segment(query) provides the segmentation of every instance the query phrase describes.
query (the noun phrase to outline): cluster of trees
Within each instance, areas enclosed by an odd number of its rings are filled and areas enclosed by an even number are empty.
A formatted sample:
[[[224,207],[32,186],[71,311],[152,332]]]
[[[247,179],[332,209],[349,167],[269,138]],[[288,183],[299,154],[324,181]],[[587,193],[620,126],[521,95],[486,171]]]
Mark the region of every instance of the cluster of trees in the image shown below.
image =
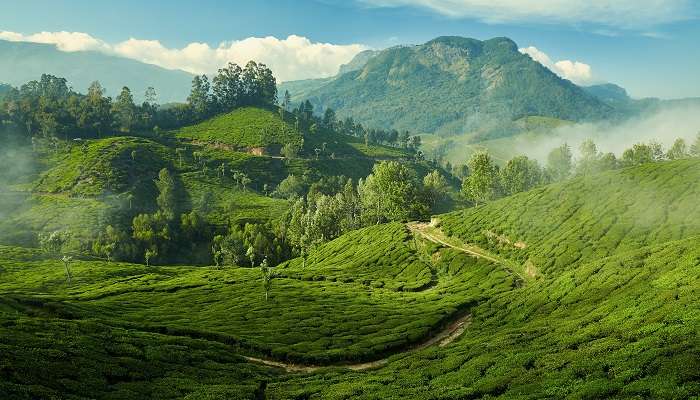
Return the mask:
[[[567,179],[573,176],[584,176],[619,168],[640,165],[645,163],[694,157],[700,157],[700,132],[693,143],[689,147],[683,138],[678,138],[666,152],[658,142],[638,143],[624,151],[619,159],[611,152],[601,153],[594,142],[589,139],[582,142],[579,148],[579,159],[574,159],[571,147],[565,143],[551,151],[548,156],[546,166],[541,166],[537,161],[524,156],[515,157],[506,163],[501,169],[487,152],[476,152],[465,165],[452,170],[462,178],[462,194],[477,205],[498,198],[529,190],[537,186]]]
[[[375,165],[371,174],[365,179],[360,179],[355,187],[349,178],[344,184],[341,180],[313,185],[306,196],[298,197],[283,220],[283,230],[290,245],[296,254],[305,257],[312,247],[336,238],[349,231],[365,226],[392,221],[403,221],[426,218],[446,197],[449,185],[445,177],[436,170],[426,175],[422,181],[404,164],[394,161],[384,161]]]
[[[194,119],[199,120],[204,119],[221,112],[227,112],[240,107],[253,105],[258,106],[273,104],[277,101],[277,84],[271,70],[263,64],[251,61],[243,68],[234,63],[230,63],[224,68],[219,69],[211,83],[206,75],[194,76],[192,83],[192,88],[186,106],[192,114]]]
[[[0,103],[0,122],[5,126],[29,136],[56,137],[68,139],[72,137],[98,137],[115,132],[129,132],[141,130],[153,130],[158,122],[163,119],[163,115],[158,113],[157,94],[153,88],[148,88],[144,96],[145,100],[140,106],[134,103],[133,95],[128,87],[124,87],[121,92],[115,99],[105,96],[105,91],[99,82],[93,82],[90,86],[87,94],[81,94],[74,91],[68,86],[66,79],[44,74],[39,80],[31,81],[23,85],[19,89],[13,88],[6,93]]]
[[[288,111],[293,115],[295,124],[298,131],[307,132],[311,134],[335,132],[360,138],[367,144],[379,144],[411,150],[417,152],[421,144],[421,136],[413,135],[408,131],[399,132],[395,129],[386,130],[366,127],[356,121],[351,116],[340,120],[332,108],[326,108],[320,115],[316,115],[313,104],[308,100],[302,102],[296,107],[291,109],[290,93],[286,91],[280,105],[280,114],[284,119]]]
[[[241,106],[275,104],[277,96],[276,81],[270,69],[264,65],[250,61],[244,69],[232,63],[225,68],[220,69],[210,85],[207,75],[196,76],[193,80],[192,90],[187,103],[160,107],[157,101],[157,92],[150,86],[143,95],[144,101],[140,104],[135,104],[133,92],[126,85],[114,99],[107,96],[104,88],[96,81],[91,84],[86,95],[79,93],[70,88],[66,79],[44,73],[39,80],[31,81],[18,88],[5,88],[0,99],[0,126],[31,136],[57,137],[66,139],[80,137],[97,137],[117,133],[160,133],[161,129],[183,126],[220,112],[226,112]]]
[[[308,178],[287,177],[289,191],[278,189],[277,193],[291,199],[292,205],[283,218],[276,221],[258,224],[250,223],[242,224],[232,223],[227,227],[213,226],[207,222],[206,216],[210,211],[211,195],[204,194],[200,204],[188,212],[179,212],[176,196],[176,179],[167,169],[162,169],[156,181],[158,191],[156,212],[138,214],[133,217],[130,226],[119,228],[109,224],[92,245],[92,252],[109,260],[142,261],[146,264],[176,262],[181,254],[204,254],[198,262],[212,262],[217,265],[259,266],[263,264],[274,265],[298,255],[306,256],[311,248],[360,227],[391,221],[402,221],[425,218],[446,199],[449,185],[445,177],[436,170],[428,174],[421,180],[406,164],[394,161],[376,163],[372,174],[356,183],[343,177],[326,177],[309,184]]]

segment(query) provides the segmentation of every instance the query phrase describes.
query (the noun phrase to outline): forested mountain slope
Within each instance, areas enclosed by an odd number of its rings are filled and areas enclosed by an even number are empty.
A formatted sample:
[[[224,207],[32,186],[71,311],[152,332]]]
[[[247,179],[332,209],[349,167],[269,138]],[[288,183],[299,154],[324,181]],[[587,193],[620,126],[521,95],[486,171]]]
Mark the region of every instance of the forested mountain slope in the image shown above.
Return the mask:
[[[559,77],[545,67],[518,51],[517,45],[508,38],[499,38],[483,41],[459,37],[439,37],[422,45],[392,47],[376,54],[362,55],[363,59],[369,58],[363,66],[359,61],[334,79],[316,82],[282,84],[281,91],[289,90],[295,100],[310,99],[316,106],[334,108],[341,117],[351,116],[374,126],[408,129],[424,133],[459,134],[481,127],[518,119],[525,116],[542,116],[576,121],[603,118],[613,114],[612,108],[572,83]]]

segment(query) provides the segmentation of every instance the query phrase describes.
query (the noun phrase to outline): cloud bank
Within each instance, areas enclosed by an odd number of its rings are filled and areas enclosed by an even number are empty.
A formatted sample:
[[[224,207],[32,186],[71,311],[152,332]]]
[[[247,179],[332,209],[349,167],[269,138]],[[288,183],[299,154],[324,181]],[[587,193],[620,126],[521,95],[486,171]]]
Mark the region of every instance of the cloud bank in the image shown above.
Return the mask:
[[[571,146],[575,156],[579,155],[580,144],[586,139],[592,139],[598,146],[598,150],[604,152],[611,152],[620,157],[625,149],[629,148],[636,143],[647,143],[654,140],[662,145],[665,152],[677,138],[683,138],[689,146],[700,131],[700,105],[694,104],[683,104],[678,105],[665,106],[658,110],[618,123],[605,122],[593,123],[583,123],[560,127],[552,132],[534,139],[530,137],[523,137],[515,140],[513,146],[518,149],[521,153],[545,163],[549,151],[565,142]]]
[[[595,79],[590,65],[578,61],[564,60],[554,62],[548,55],[532,45],[530,47],[518,49],[521,53],[529,55],[534,60],[540,63],[558,75],[579,85],[589,85],[595,83]]]
[[[270,36],[262,38],[254,37],[233,41],[223,42],[216,47],[212,47],[205,43],[191,43],[181,48],[168,48],[157,40],[130,39],[116,44],[109,44],[88,34],[79,32],[43,32],[26,35],[16,32],[0,31],[0,40],[54,44],[58,50],[69,52],[84,51],[96,51],[128,58],[170,69],[179,69],[195,74],[212,73],[229,62],[234,62],[244,66],[250,60],[264,63],[270,67],[279,81],[283,81],[334,76],[341,65],[347,63],[358,53],[369,48],[359,44],[341,45],[313,42],[307,38],[295,35],[282,39]]]
[[[424,8],[449,17],[474,18],[488,23],[533,22],[576,24],[584,23],[630,29],[640,29],[645,27],[691,19],[697,16],[693,4],[693,0],[356,0],[362,4],[378,7],[394,7],[411,6]]]

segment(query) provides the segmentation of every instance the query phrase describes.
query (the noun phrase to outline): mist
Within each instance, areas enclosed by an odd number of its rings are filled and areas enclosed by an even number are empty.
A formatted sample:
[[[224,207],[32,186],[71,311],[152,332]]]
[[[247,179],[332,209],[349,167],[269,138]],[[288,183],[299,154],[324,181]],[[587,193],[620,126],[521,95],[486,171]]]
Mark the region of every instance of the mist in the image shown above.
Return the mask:
[[[587,139],[592,139],[596,144],[599,151],[605,153],[612,152],[618,157],[635,143],[655,141],[661,144],[666,152],[677,138],[683,138],[689,146],[700,131],[700,105],[696,104],[680,105],[667,106],[657,111],[617,123],[606,122],[598,123],[584,123],[560,127],[556,129],[546,136],[541,136],[533,140],[532,138],[515,139],[514,146],[519,152],[544,163],[549,152],[554,148],[567,142],[571,146],[574,156],[578,156],[580,143]]]

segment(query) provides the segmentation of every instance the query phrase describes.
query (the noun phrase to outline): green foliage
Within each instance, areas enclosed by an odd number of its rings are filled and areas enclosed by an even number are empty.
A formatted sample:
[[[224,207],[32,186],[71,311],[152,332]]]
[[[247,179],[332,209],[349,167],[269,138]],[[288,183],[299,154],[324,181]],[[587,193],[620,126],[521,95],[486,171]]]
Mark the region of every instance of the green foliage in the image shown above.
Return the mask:
[[[548,154],[546,171],[551,179],[556,182],[563,180],[569,177],[573,168],[573,163],[571,149],[567,143],[565,143],[554,149]]]
[[[358,183],[358,191],[363,210],[363,219],[372,223],[379,223],[389,221],[404,221],[421,217],[427,214],[428,206],[421,195],[418,181],[414,172],[401,163],[394,161],[386,161],[376,164],[367,179]]]
[[[509,195],[521,192],[527,191],[542,184],[545,180],[544,173],[536,160],[529,159],[525,156],[519,156],[510,160],[500,172],[501,180],[501,185],[505,193]]]
[[[499,170],[487,152],[478,152],[473,155],[468,162],[469,174],[464,180],[462,186],[462,193],[470,200],[474,201],[476,205],[493,200],[498,197],[500,193]]]
[[[659,143],[651,142],[648,144],[640,143],[634,144],[632,148],[625,150],[623,153],[621,162],[625,166],[636,166],[661,160],[663,157],[663,152]]]

